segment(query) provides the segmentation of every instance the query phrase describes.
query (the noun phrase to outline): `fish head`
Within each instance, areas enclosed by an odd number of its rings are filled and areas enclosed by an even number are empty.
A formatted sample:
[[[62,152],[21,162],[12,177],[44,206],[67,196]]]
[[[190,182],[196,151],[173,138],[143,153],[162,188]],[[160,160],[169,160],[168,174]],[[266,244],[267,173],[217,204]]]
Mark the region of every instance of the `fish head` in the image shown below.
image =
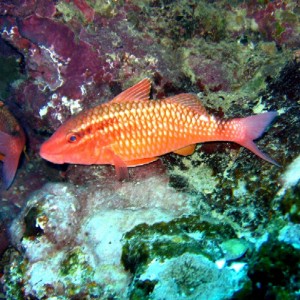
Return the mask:
[[[93,164],[95,160],[95,147],[93,147],[91,138],[84,132],[78,124],[75,119],[71,119],[64,124],[60,126],[52,136],[46,141],[41,145],[40,152],[41,157],[53,163],[60,164],[66,163],[83,164]]]

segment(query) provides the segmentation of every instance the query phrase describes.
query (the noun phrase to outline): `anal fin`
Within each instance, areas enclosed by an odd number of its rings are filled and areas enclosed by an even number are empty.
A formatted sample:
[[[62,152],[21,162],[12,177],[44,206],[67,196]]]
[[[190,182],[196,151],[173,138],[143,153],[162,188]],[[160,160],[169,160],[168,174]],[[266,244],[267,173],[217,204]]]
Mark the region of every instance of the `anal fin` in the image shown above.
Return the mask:
[[[153,158],[145,158],[139,159],[128,161],[126,161],[126,165],[130,167],[131,167],[147,164],[155,161],[159,158],[155,157],[151,157]]]
[[[172,152],[174,152],[174,153],[179,155],[186,156],[193,154],[195,150],[196,145],[194,144],[190,144],[192,145],[189,145],[185,147],[178,149]]]

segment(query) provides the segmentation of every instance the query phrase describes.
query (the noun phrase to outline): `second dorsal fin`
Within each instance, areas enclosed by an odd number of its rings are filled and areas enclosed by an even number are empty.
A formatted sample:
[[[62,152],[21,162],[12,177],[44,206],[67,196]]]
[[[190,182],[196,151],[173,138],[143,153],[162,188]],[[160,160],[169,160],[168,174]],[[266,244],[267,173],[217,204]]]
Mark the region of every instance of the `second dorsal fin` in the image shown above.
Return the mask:
[[[147,77],[133,86],[127,89],[121,93],[112,100],[111,101],[112,103],[116,103],[132,101],[143,100],[149,100],[150,91],[151,85],[150,81]]]
[[[192,109],[198,113],[202,115],[208,115],[208,114],[205,108],[201,103],[199,99],[196,95],[192,94],[184,93],[165,99],[165,101],[169,102],[178,103],[184,106],[188,107]]]

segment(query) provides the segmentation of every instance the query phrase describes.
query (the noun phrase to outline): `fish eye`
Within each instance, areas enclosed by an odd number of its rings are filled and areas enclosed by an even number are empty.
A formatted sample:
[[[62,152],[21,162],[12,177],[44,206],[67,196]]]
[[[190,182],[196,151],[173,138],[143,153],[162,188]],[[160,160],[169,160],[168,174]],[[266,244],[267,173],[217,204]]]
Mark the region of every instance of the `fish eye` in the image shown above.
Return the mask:
[[[70,143],[74,143],[78,141],[79,139],[79,138],[78,134],[74,133],[69,133],[67,136],[67,141]]]
[[[77,139],[76,135],[71,135],[69,138],[70,143],[71,142],[75,142]]]

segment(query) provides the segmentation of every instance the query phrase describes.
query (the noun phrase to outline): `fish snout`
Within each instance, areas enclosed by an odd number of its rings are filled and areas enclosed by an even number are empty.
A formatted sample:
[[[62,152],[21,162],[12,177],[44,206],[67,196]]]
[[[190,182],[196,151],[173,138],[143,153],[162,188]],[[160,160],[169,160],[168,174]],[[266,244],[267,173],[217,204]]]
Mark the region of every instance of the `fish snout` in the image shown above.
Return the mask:
[[[50,143],[52,142],[48,140],[41,145],[39,153],[42,158],[53,163],[59,164],[63,164],[64,162],[60,153],[58,152],[59,148],[57,145],[53,145],[53,143]]]

